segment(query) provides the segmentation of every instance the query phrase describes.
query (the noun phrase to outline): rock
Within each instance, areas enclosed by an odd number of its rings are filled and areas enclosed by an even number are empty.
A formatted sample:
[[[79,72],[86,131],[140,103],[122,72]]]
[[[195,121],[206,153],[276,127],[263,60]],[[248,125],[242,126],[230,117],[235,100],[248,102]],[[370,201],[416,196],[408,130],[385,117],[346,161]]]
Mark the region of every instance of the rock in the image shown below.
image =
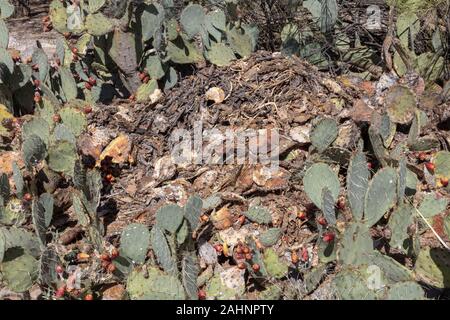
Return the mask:
[[[245,291],[245,277],[244,279],[245,270],[242,270],[235,266],[225,270],[220,273],[220,277],[222,281],[225,286],[236,291],[238,295],[242,295]]]
[[[217,87],[213,87],[208,90],[205,95],[206,100],[210,101],[214,101],[214,103],[219,104],[223,102],[225,98],[225,94],[223,90],[222,89]]]
[[[193,183],[193,186],[196,191],[199,191],[210,188],[217,182],[218,176],[218,172],[215,170],[208,170],[196,178]]]
[[[227,206],[226,206],[215,212],[213,212],[211,216],[211,220],[215,228],[219,230],[223,230],[228,228],[232,226],[233,221],[232,220],[232,216]]]
[[[263,188],[266,190],[277,190],[284,189],[288,186],[288,182],[291,175],[288,171],[280,167],[268,167],[258,164],[253,172],[253,180],[258,186]]]
[[[299,126],[295,127],[290,130],[289,135],[292,139],[302,145],[308,144],[311,143],[310,138],[310,136],[311,124],[305,124],[307,125]]]
[[[176,172],[176,166],[173,161],[173,158],[169,155],[162,157],[156,161],[154,168],[153,176],[152,177],[159,183],[161,183],[170,179],[175,176]]]
[[[210,265],[215,265],[217,262],[217,253],[214,247],[208,242],[203,242],[199,247],[199,254],[201,259],[205,264]]]
[[[163,92],[159,89],[155,89],[151,95],[150,93],[149,99],[151,104],[155,104],[162,100],[163,96]]]
[[[123,298],[125,295],[125,289],[123,285],[117,284],[119,285],[115,285],[107,289],[103,292],[102,300],[123,300]]]
[[[39,285],[35,284],[29,290],[29,292],[31,300],[39,300],[41,297],[43,292],[42,291]]]
[[[227,244],[230,249],[231,250],[232,250],[234,246],[238,244],[240,242],[245,242],[245,238],[250,235],[256,235],[255,231],[251,230],[250,229],[250,225],[245,225],[240,228],[241,229],[236,230],[233,228],[229,228],[221,231],[220,230],[218,234],[220,238],[223,242]]]
[[[359,100],[354,101],[353,107],[350,112],[350,117],[356,122],[370,122],[372,113],[373,113],[373,109],[369,107],[365,101],[361,99],[357,99]]]
[[[100,161],[105,159],[106,157],[110,157],[113,163],[119,164],[123,164],[130,161],[131,157],[132,157],[131,153],[132,151],[133,145],[132,141],[129,136],[124,134],[120,134],[117,138],[112,141],[100,155]]]

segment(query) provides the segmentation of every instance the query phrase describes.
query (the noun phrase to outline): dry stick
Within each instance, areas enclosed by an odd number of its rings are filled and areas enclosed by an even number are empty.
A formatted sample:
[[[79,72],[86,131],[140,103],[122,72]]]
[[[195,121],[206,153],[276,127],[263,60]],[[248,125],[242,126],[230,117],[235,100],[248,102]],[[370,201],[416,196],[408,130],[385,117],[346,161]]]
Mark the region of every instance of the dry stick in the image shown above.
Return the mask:
[[[427,220],[423,215],[418,209],[415,205],[414,206],[410,200],[407,201],[413,206],[415,210],[427,225],[432,231],[442,245],[448,250],[450,250],[450,248],[445,242],[439,235]]]

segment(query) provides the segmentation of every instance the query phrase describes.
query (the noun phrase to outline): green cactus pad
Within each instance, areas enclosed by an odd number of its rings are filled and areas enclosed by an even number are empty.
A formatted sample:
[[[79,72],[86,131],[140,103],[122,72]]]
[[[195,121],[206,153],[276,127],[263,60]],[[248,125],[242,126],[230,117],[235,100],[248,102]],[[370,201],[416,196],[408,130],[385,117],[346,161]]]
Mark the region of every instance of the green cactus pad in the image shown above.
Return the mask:
[[[261,224],[269,224],[272,222],[272,218],[271,214],[267,209],[263,207],[262,207],[257,206],[249,208],[245,213],[244,211],[244,214],[247,218],[253,222],[255,222]]]
[[[72,132],[66,125],[62,124],[57,124],[54,129],[53,133],[52,142],[54,143],[60,141],[65,141],[75,145],[76,143],[76,138],[74,134]]]
[[[170,274],[175,274],[177,270],[175,258],[172,255],[171,249],[163,232],[161,229],[155,226],[151,231],[151,245],[157,259],[159,263],[166,272]]]
[[[185,289],[186,293],[190,300],[198,300],[197,280],[200,269],[198,263],[196,254],[193,252],[183,254],[183,258],[181,263],[182,269],[182,282]]]
[[[178,229],[181,225],[183,221],[184,217],[184,213],[182,208],[177,205],[167,205],[160,208],[156,213],[156,226],[161,229],[168,231],[174,235]]]
[[[415,273],[418,278],[423,281],[429,284],[439,288],[450,288],[450,268],[449,264],[450,258],[450,253],[446,249],[438,248],[422,248],[418,256],[415,267]]]
[[[133,300],[183,300],[186,298],[184,292],[181,282],[175,277],[171,275],[168,275],[154,267],[147,267],[147,274],[141,270],[135,270],[130,273],[127,280],[127,291],[132,301]]]
[[[7,0],[4,0],[0,1],[0,18],[2,19],[6,19],[13,15],[15,7]]]
[[[3,64],[5,65],[11,75],[14,71],[14,66],[15,66],[14,62],[11,57],[10,53],[4,48],[1,48],[0,46],[0,65]]]
[[[382,165],[383,167],[387,166],[387,160],[389,157],[389,155],[387,151],[384,146],[382,139],[378,131],[378,129],[373,126],[369,126],[369,137],[372,148],[375,155],[378,160]]]
[[[45,247],[46,243],[46,232],[47,230],[45,218],[46,214],[45,209],[43,205],[40,201],[35,199],[32,204],[32,219],[35,230],[38,237],[40,241],[42,246]]]
[[[267,272],[270,276],[278,279],[282,278],[286,276],[288,272],[288,266],[284,263],[281,260],[278,256],[278,254],[271,248],[269,248],[264,251],[263,259]]]
[[[22,201],[16,198],[10,198],[7,204],[0,213],[0,224],[9,225],[20,225],[24,223],[26,219],[26,212],[24,206],[22,205]]]
[[[38,261],[30,255],[23,252],[23,250],[19,248],[14,248],[6,251],[2,264],[0,266],[0,272],[8,288],[13,291],[19,293],[27,291],[32,286],[38,275]]]
[[[322,201],[323,205],[322,210],[324,214],[324,216],[329,225],[333,226],[336,225],[337,219],[336,220],[335,203],[332,193],[331,192],[327,187],[324,187],[322,191]]]
[[[389,116],[392,122],[402,124],[406,124],[412,121],[414,117],[416,110],[416,100],[412,92],[406,86],[396,85],[390,88],[385,98],[386,109]]]
[[[8,229],[4,227],[0,227],[0,234],[2,234],[5,241],[4,245],[5,251],[11,248],[19,247],[23,249],[27,253],[32,255],[33,257],[37,258],[41,255],[41,250],[39,242],[37,238],[33,233],[14,227]]]
[[[399,282],[408,281],[412,280],[412,272],[392,258],[376,250],[371,252],[368,256],[368,260],[367,264],[377,266],[382,270],[386,280],[386,283],[391,285]]]
[[[158,80],[164,77],[165,76],[165,72],[161,59],[157,56],[148,56],[146,60],[146,71],[147,69],[149,75],[152,79],[156,79]]]
[[[244,33],[243,29],[240,29],[234,28],[227,31],[227,39],[229,43],[231,48],[242,58],[245,58],[249,56],[252,52],[252,41],[250,36]]]
[[[323,208],[322,194],[322,190],[326,187],[330,190],[334,201],[334,203],[337,199],[339,194],[340,184],[337,174],[327,165],[322,163],[318,163],[313,165],[307,170],[303,179],[304,189],[308,196],[315,205],[319,208]]]
[[[105,5],[106,1],[107,0],[89,0],[88,3],[89,12],[91,13],[95,13],[98,11]]]
[[[443,178],[450,179],[450,152],[448,151],[441,151],[437,153],[436,153],[433,159],[433,163],[435,164],[435,175],[437,179],[441,179]]]
[[[258,300],[278,300],[280,299],[283,292],[282,288],[281,288],[277,285],[268,285],[265,290],[259,293]]]
[[[203,7],[199,5],[195,4],[190,4],[182,11],[180,19],[181,26],[187,35],[189,39],[191,39],[202,31],[204,27],[205,21],[205,15]]]
[[[42,253],[41,258],[39,262],[39,267],[40,273],[39,275],[40,281],[50,287],[56,286],[58,282],[58,275],[56,269],[59,264],[60,266],[60,261],[57,253],[53,247],[47,247]]]
[[[279,228],[271,228],[264,232],[259,238],[260,241],[263,246],[268,247],[275,245],[281,237],[283,231]]]
[[[142,84],[138,89],[136,95],[136,101],[142,103],[142,102],[146,102],[150,100],[150,95],[158,88],[158,84],[156,80],[152,79],[147,83]]]
[[[8,175],[6,173],[2,173],[0,176],[0,196],[3,200],[7,202],[9,200],[11,193],[11,187],[10,187]]]
[[[391,144],[395,136],[396,130],[396,124],[392,122],[387,114],[383,114],[380,120],[380,123],[379,132],[382,139],[385,147],[388,148]]]
[[[360,273],[363,271],[355,270],[344,270],[339,272],[333,280],[333,285],[339,298],[343,300],[375,300],[376,298],[375,292],[369,289],[367,285],[367,279]]]
[[[346,229],[342,237],[338,253],[339,259],[342,264],[351,265],[359,265],[367,263],[368,259],[368,255],[373,251],[373,242],[370,236],[369,230],[367,226],[361,223],[351,223]]]
[[[438,214],[444,212],[449,202],[449,200],[444,197],[440,198],[439,199],[436,193],[427,193],[424,197],[418,209],[422,214],[425,218],[431,218]]]
[[[184,208],[184,215],[186,219],[187,219],[192,230],[195,230],[199,224],[200,220],[201,212],[204,204],[202,200],[202,199],[197,196],[191,196],[188,200]]]
[[[45,144],[39,136],[33,134],[28,137],[24,141],[22,145],[22,150],[24,158],[24,161],[28,168],[37,165],[41,161],[46,158],[47,154],[47,150]]]
[[[394,210],[389,220],[388,225],[391,231],[391,236],[390,243],[391,247],[402,250],[404,250],[404,244],[405,240],[409,238],[408,231],[408,227],[414,222],[413,215],[413,209],[410,204],[406,204],[401,206]]]
[[[354,155],[350,161],[348,169],[347,178],[347,188],[349,204],[353,216],[357,221],[361,221],[363,217],[364,203],[365,196],[368,188],[369,180],[370,173],[367,165],[367,161],[364,153],[361,152]]]
[[[49,12],[53,27],[55,28],[55,30],[61,33],[68,31],[67,25],[67,21],[68,17],[66,9],[64,5],[61,1],[55,0],[53,0],[50,5]]]
[[[304,282],[306,293],[308,294],[314,291],[318,286],[326,274],[327,269],[327,265],[325,264],[321,264],[304,274]]]
[[[202,55],[193,42],[190,41],[182,36],[179,37],[173,41],[169,41],[166,48],[167,54],[171,61],[175,63],[182,64],[188,64],[195,63],[203,61]]]
[[[207,57],[210,62],[220,67],[226,66],[230,65],[232,61],[236,59],[236,57],[232,49],[225,44],[223,43],[213,43],[210,48],[207,52]]]
[[[391,168],[383,168],[376,173],[370,183],[365,197],[364,212],[364,220],[367,225],[372,226],[378,222],[389,209],[395,205],[397,198],[397,173],[395,169]]]
[[[210,279],[206,288],[206,295],[208,298],[212,298],[218,300],[231,300],[236,299],[237,291],[228,287],[224,284],[219,273],[216,273],[213,278]]]
[[[151,4],[146,4],[143,8],[141,19],[143,41],[147,41],[154,37],[155,33],[161,28],[161,26],[165,19],[165,11],[163,7],[159,4],[155,2]]]
[[[388,293],[387,300],[425,300],[425,294],[421,286],[415,282],[411,281],[406,282],[402,282],[395,284],[390,288]]]
[[[105,35],[109,33],[114,30],[114,26],[111,22],[111,20],[106,17],[101,13],[94,13],[96,14],[91,14],[86,17],[86,20],[85,25],[88,33],[94,36],[101,36]]]
[[[60,141],[51,146],[50,146],[48,154],[48,164],[49,168],[57,172],[63,173],[69,176],[73,176],[74,169],[75,163],[77,159],[77,154],[75,146],[73,144],[66,141]]]
[[[30,121],[24,124],[23,126],[22,133],[22,137],[24,141],[28,140],[32,135],[38,136],[45,144],[46,145],[48,145],[50,136],[50,125],[44,119],[39,117],[35,117]]]
[[[399,206],[403,203],[406,190],[407,176],[407,166],[406,158],[402,157],[399,162],[399,168],[397,169],[398,173],[397,192],[397,200]]]
[[[44,83],[48,75],[50,66],[49,63],[48,58],[44,50],[40,48],[36,48],[33,53],[32,56],[33,63],[37,64],[39,68],[39,79]]]
[[[64,67],[63,67],[59,69],[59,73],[61,80],[61,85],[67,102],[68,101],[69,101],[77,98],[78,94],[78,90],[76,82],[70,70]]]
[[[77,137],[85,130],[87,126],[87,122],[85,114],[81,111],[70,107],[67,107],[60,110],[59,114],[61,117],[62,123],[72,132],[75,137]]]
[[[338,135],[338,127],[336,121],[332,119],[328,118],[322,118],[316,122],[311,130],[310,136],[311,142],[315,148],[316,147],[319,152],[325,151],[334,141]]]
[[[120,246],[121,255],[132,260],[136,264],[143,264],[145,261],[150,243],[150,233],[145,225],[133,223],[127,226],[122,232]]]

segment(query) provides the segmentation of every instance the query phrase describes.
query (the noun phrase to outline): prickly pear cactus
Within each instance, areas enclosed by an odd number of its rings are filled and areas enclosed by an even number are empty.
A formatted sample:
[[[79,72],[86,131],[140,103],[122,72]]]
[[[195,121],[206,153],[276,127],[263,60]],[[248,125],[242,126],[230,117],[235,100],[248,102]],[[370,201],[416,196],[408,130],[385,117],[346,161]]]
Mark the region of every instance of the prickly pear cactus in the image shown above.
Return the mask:
[[[431,218],[445,211],[446,208],[449,202],[449,200],[443,197],[439,197],[436,193],[426,193],[418,209],[425,218]]]
[[[399,85],[397,85],[390,88],[385,98],[386,109],[389,116],[392,122],[401,124],[405,124],[409,123],[413,120],[416,110],[416,101],[414,96],[412,92],[406,87]]]
[[[245,213],[244,211],[244,215],[250,220],[261,224],[268,224],[272,222],[272,218],[271,214],[267,209],[263,207],[262,207],[257,206],[249,208]]]
[[[395,284],[390,288],[387,296],[387,300],[425,300],[425,295],[424,291],[420,285],[412,281],[402,282]]]
[[[276,244],[280,238],[282,234],[282,230],[279,228],[271,228],[266,231],[262,234],[261,235],[259,239],[261,243],[263,246],[268,247],[272,246]]]
[[[182,208],[176,205],[168,205],[159,209],[156,214],[156,226],[163,230],[165,230],[173,234],[175,234],[178,229],[181,225],[183,221],[184,217],[184,213]]]
[[[435,165],[435,175],[437,179],[450,179],[450,152],[448,151],[441,151],[437,153],[436,153],[434,157],[433,162]]]
[[[25,292],[31,287],[38,276],[38,261],[31,255],[23,252],[23,249],[19,248],[13,248],[6,251],[3,261],[0,265],[0,272],[9,289],[15,292]]]
[[[333,287],[334,287],[338,297],[343,300],[376,300],[376,295],[374,291],[369,289],[367,279],[365,276],[366,267],[362,267],[355,270],[347,269],[338,273],[338,274],[333,281]]]
[[[284,263],[280,259],[277,254],[272,248],[269,248],[264,251],[264,255],[263,260],[268,274],[272,277],[277,278],[277,279],[282,278],[287,275],[288,271],[288,266]]]
[[[409,226],[414,222],[413,215],[413,209],[410,204],[406,204],[401,206],[394,210],[389,220],[388,225],[391,231],[391,236],[390,243],[392,247],[401,250],[405,250],[404,246],[405,242],[409,237],[408,230]]]
[[[177,274],[176,257],[172,256],[172,251],[170,246],[164,233],[161,229],[155,226],[151,231],[151,245],[157,259],[159,263],[166,272],[170,274]]]
[[[322,190],[326,187],[331,193],[333,200],[336,201],[339,195],[340,183],[336,173],[327,165],[323,163],[318,163],[313,165],[307,170],[303,179],[304,189],[308,196],[315,205],[319,208],[323,208],[322,194]]]
[[[369,186],[365,197],[364,208],[364,222],[369,226],[376,224],[388,211],[388,210],[394,206],[397,200],[397,171],[392,168],[383,168],[376,173],[369,184]]]
[[[356,221],[361,221],[363,217],[364,203],[365,196],[368,188],[369,181],[369,177],[370,173],[367,165],[367,161],[365,156],[361,151],[352,157],[349,164],[347,176],[347,190],[349,203],[351,210],[353,216]]]
[[[368,254],[373,251],[373,242],[370,236],[369,229],[365,224],[361,223],[353,223],[347,227],[344,233],[340,242],[340,247],[338,253],[339,259],[342,264],[349,265],[359,265],[367,263],[368,259]]]
[[[147,267],[146,272],[137,269],[131,272],[127,279],[127,291],[132,301],[133,300],[182,300],[186,298],[182,284],[176,277],[166,274],[154,267]]]
[[[417,277],[419,279],[426,283],[439,288],[450,288],[450,269],[449,265],[450,257],[450,253],[446,249],[438,248],[431,248],[427,247],[421,249],[416,262],[414,270]]]
[[[125,257],[130,259],[133,263],[138,264],[143,264],[145,261],[150,243],[150,233],[147,227],[141,224],[129,224],[123,231],[121,237],[121,243],[120,247],[121,255]]]
[[[338,127],[336,121],[332,119],[328,118],[324,118],[319,120],[314,124],[310,134],[310,138],[312,143],[314,147],[316,147],[319,152],[325,151],[334,141],[338,135]]]

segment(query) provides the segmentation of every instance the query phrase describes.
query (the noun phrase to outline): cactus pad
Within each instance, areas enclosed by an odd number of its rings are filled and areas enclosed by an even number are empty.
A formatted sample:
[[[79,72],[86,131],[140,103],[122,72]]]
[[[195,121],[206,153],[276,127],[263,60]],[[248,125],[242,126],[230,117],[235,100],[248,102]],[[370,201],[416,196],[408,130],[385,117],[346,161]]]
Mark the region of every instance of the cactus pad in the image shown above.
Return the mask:
[[[127,226],[122,232],[120,245],[121,255],[132,260],[136,264],[143,264],[145,261],[150,243],[150,234],[147,227],[145,225],[133,223]]]
[[[416,262],[415,269],[415,273],[419,279],[429,284],[439,288],[450,288],[450,267],[449,263],[450,259],[450,253],[446,249],[436,248],[425,248],[421,249]]]
[[[364,153],[361,152],[354,155],[350,161],[348,169],[347,178],[347,187],[348,197],[349,203],[353,217],[358,221],[361,221],[363,217],[364,201],[368,186],[370,173],[368,169],[366,157],[365,157]]]
[[[15,292],[25,292],[32,286],[38,275],[38,261],[32,256],[23,252],[23,250],[19,248],[14,248],[6,251],[3,262],[0,266],[0,272],[9,289]]]
[[[327,187],[331,192],[334,202],[337,200],[339,193],[340,185],[338,177],[336,173],[327,165],[322,163],[318,163],[311,166],[306,172],[303,181],[305,191],[313,203],[319,208],[323,208],[322,193],[323,188]]]
[[[411,281],[406,282],[402,282],[394,284],[389,290],[387,297],[388,300],[425,300],[425,294],[421,286],[415,282]]]
[[[449,202],[449,200],[443,197],[439,198],[436,193],[427,193],[421,203],[418,209],[422,214],[423,216],[427,218],[431,218],[438,214],[444,212]]]
[[[162,230],[166,230],[173,234],[175,234],[178,229],[181,225],[183,221],[184,217],[183,213],[184,213],[182,208],[176,205],[168,205],[160,208],[156,213],[156,226]]]
[[[156,226],[151,229],[151,245],[157,259],[159,263],[166,272],[170,274],[176,273],[177,268],[176,265],[175,257],[172,256],[171,248],[170,248],[167,240],[162,230]]]
[[[348,226],[343,235],[338,253],[339,259],[343,264],[350,265],[358,265],[365,264],[368,260],[368,255],[373,249],[373,242],[370,236],[369,230],[367,226],[361,223],[353,223]]]
[[[314,147],[316,147],[319,152],[325,151],[334,141],[338,135],[338,127],[336,121],[332,119],[328,118],[323,118],[319,120],[313,126],[311,130],[310,137],[312,143]]]
[[[408,203],[397,208],[392,214],[389,220],[388,225],[391,231],[390,245],[394,248],[402,250],[404,249],[404,244],[405,240],[409,238],[408,232],[408,228],[413,222],[413,209]]]
[[[268,224],[272,222],[272,218],[271,214],[267,209],[263,207],[256,206],[255,207],[251,207],[248,211],[244,212],[244,215],[250,220],[254,222],[256,222],[260,224]]]
[[[261,235],[259,239],[261,243],[263,246],[268,247],[272,246],[276,244],[280,238],[282,234],[282,230],[279,228],[271,228],[266,231],[262,234]]]
[[[395,205],[397,198],[397,171],[392,168],[383,168],[376,173],[370,183],[365,197],[364,210],[364,221],[369,226],[376,224],[391,207]]]
[[[446,179],[450,179],[450,152],[448,151],[441,151],[437,153],[436,153],[434,157],[433,162],[435,165],[435,175],[437,179],[446,178]]]
[[[148,276],[143,271],[135,270],[130,273],[127,280],[127,291],[132,301],[133,300],[181,300],[185,299],[185,296],[182,284],[177,278],[171,275],[168,275],[154,267],[148,267],[147,272],[148,272]]]
[[[390,88],[385,98],[386,109],[389,116],[392,122],[402,124],[406,124],[412,121],[414,117],[416,110],[416,100],[413,94],[406,86],[397,85]]]
[[[284,263],[281,260],[278,256],[278,254],[271,248],[269,248],[264,251],[263,260],[268,274],[272,277],[277,278],[277,279],[282,278],[287,275],[288,271],[288,266]]]

